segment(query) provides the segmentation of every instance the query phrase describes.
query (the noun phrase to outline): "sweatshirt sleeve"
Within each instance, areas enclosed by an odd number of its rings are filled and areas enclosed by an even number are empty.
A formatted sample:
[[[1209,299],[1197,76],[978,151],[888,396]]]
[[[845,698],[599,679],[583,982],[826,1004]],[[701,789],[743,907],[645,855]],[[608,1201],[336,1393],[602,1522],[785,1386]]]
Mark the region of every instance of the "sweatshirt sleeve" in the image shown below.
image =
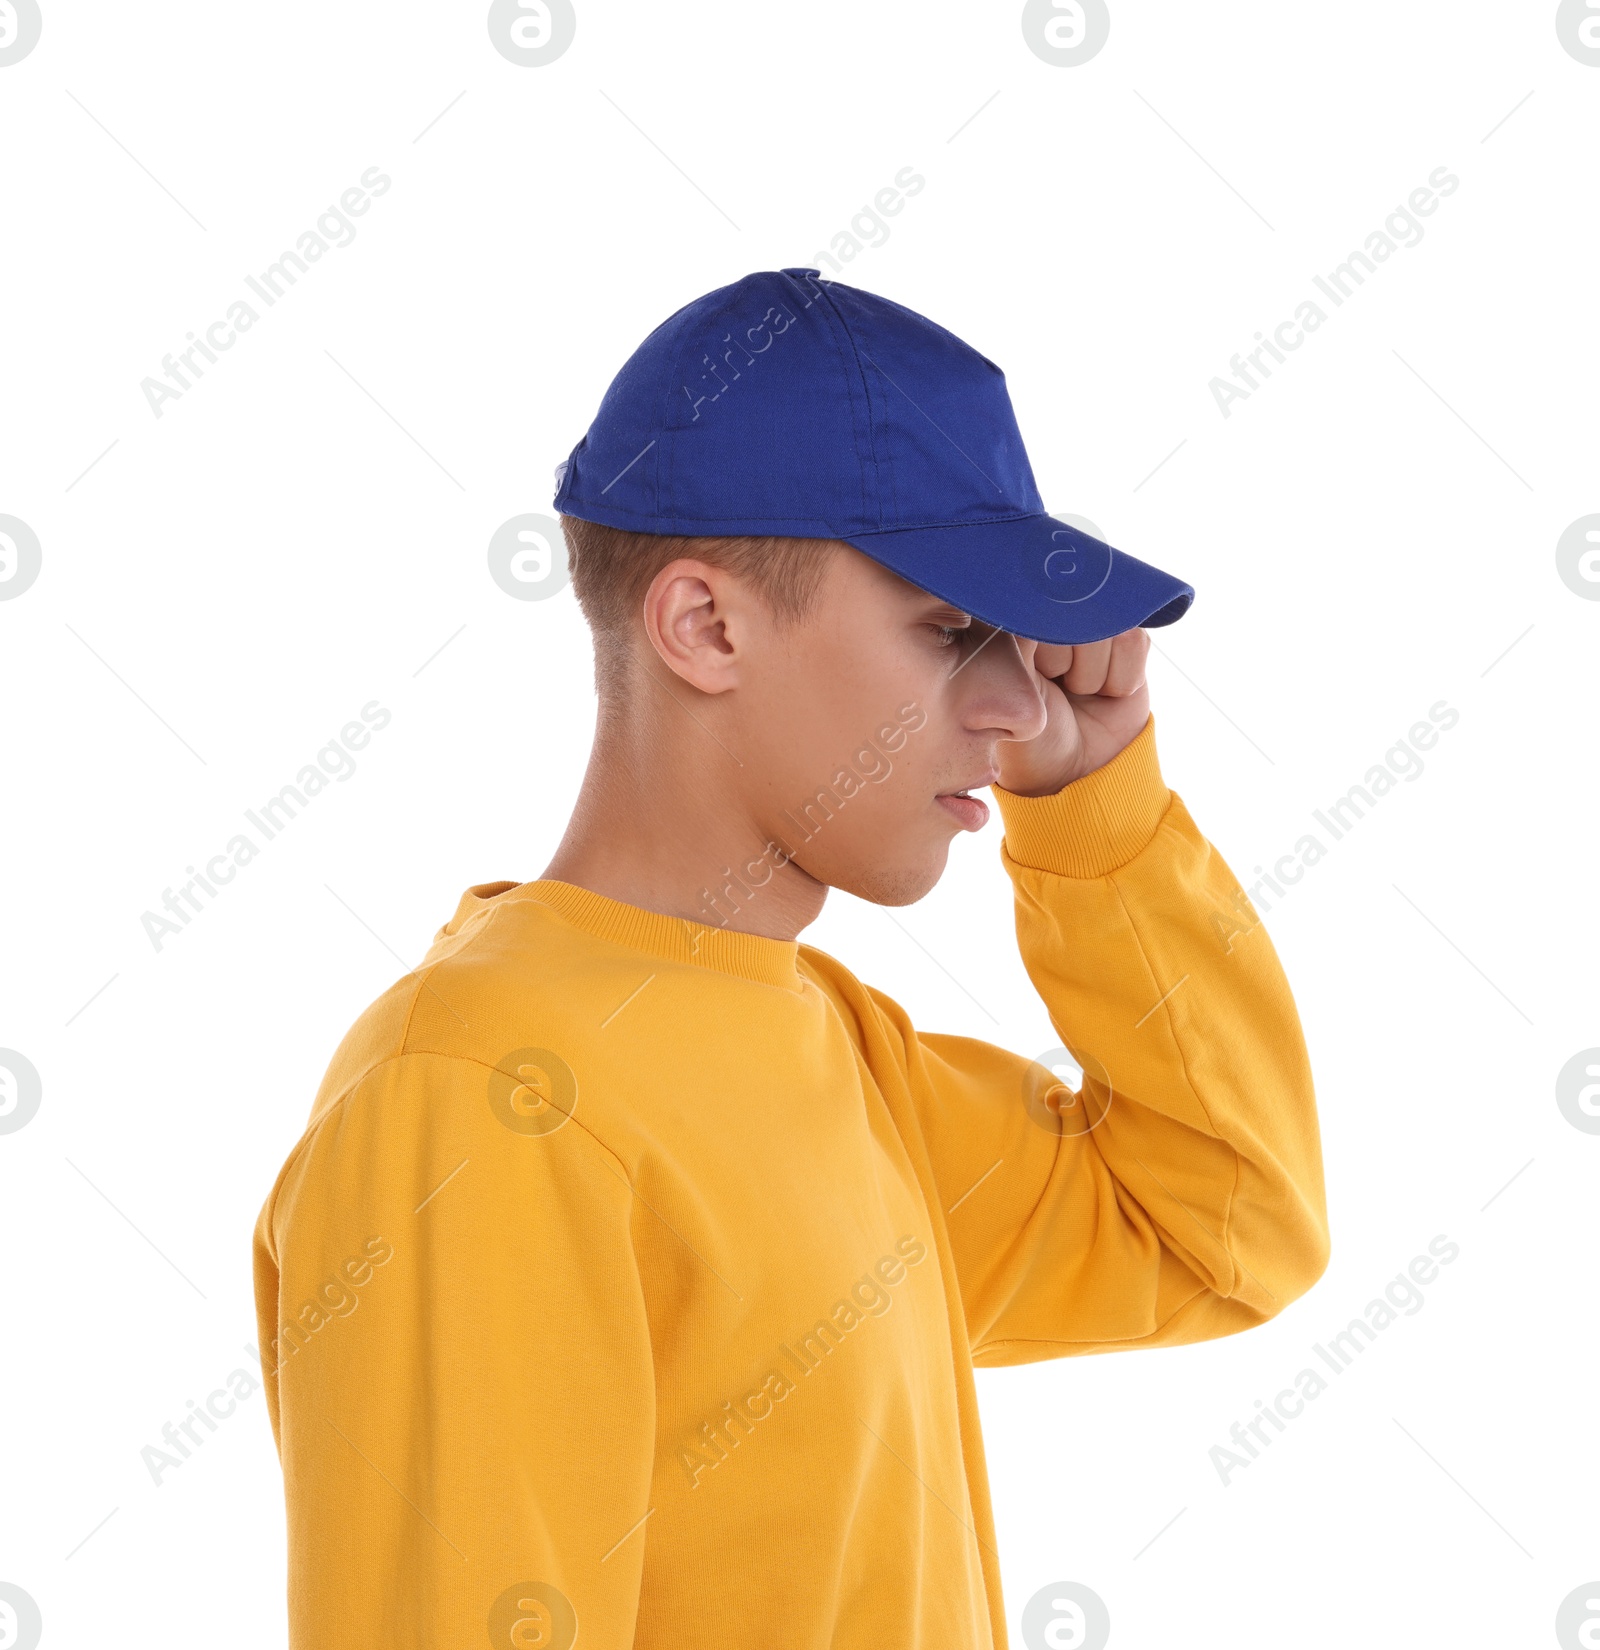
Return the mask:
[[[264,1207],[255,1235],[255,1286],[268,1405],[284,1475],[288,1521],[289,1643],[293,1650],[345,1650],[360,1643],[425,1648],[493,1642],[568,1646],[578,1621],[593,1644],[631,1644],[639,1591],[654,1437],[653,1371],[643,1296],[630,1238],[633,1195],[622,1165],[523,1066],[524,1079],[454,1056],[413,1052],[382,1062],[314,1122]]]
[[[915,1031],[897,1004],[872,992],[904,1053],[908,1086],[955,1262],[975,1364],[997,1366],[1081,1353],[1197,1341],[1241,1331],[1274,1315],[1322,1275],[1329,1252],[1318,1126],[1311,1073],[1297,1010],[1270,938],[1227,865],[1159,774],[1152,719],[1115,759],[1051,796],[1030,798],[993,788],[1006,827],[1001,859],[1013,882],[1020,956],[1061,1040],[1085,1074],[1077,1092],[1044,1066],[979,1039]]]

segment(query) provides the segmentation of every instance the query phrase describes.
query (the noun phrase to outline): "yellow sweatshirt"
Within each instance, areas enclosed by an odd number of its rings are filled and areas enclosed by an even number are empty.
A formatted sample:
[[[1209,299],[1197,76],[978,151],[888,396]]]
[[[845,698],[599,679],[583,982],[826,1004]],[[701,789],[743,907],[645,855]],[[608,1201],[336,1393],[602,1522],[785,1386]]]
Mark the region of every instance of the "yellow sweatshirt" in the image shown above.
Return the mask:
[[[1087,1072],[1078,1093],[1023,1055],[965,1036],[918,1031],[896,1003],[816,948],[670,918],[553,879],[470,888],[422,963],[364,1011],[342,1043],[255,1230],[255,1278],[269,1408],[285,1477],[293,1650],[387,1647],[623,1650],[986,1650],[1007,1640],[972,1368],[1207,1339],[1260,1324],[1313,1284],[1328,1256],[1319,1138],[1303,1032],[1278,957],[1230,870],[1159,774],[1152,721],[1116,759],[1048,798],[996,791],[1022,958],[1058,1032]]]

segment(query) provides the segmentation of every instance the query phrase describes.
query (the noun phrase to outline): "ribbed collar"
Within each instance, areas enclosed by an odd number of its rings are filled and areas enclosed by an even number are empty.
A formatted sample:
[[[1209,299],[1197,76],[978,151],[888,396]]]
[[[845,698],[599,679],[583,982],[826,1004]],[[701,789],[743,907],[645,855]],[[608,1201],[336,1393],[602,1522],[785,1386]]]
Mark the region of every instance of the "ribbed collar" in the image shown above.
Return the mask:
[[[700,966],[799,993],[805,986],[797,965],[798,943],[703,924],[625,903],[561,880],[541,879],[521,884],[495,883],[470,888],[463,896],[448,931],[455,931],[475,913],[495,904],[527,900],[546,906],[564,921],[602,939],[671,962]]]

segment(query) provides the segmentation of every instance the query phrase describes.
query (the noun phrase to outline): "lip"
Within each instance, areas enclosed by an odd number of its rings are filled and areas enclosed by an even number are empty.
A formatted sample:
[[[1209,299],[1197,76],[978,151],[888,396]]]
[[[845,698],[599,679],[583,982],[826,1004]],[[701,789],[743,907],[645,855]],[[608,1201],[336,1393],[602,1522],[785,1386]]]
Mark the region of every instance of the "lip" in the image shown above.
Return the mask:
[[[935,800],[960,823],[963,830],[976,832],[988,822],[989,810],[987,804],[977,797],[952,793],[940,793]]]
[[[962,791],[969,792],[976,789],[990,786],[997,783],[999,775],[997,768],[991,767],[972,781],[960,787],[954,787],[951,791],[937,794],[941,796],[955,794]]]
[[[969,784],[959,789],[937,794],[935,799],[950,815],[954,817],[965,831],[975,832],[981,829],[989,820],[989,808],[981,798],[961,793],[997,783],[998,771],[992,767]]]

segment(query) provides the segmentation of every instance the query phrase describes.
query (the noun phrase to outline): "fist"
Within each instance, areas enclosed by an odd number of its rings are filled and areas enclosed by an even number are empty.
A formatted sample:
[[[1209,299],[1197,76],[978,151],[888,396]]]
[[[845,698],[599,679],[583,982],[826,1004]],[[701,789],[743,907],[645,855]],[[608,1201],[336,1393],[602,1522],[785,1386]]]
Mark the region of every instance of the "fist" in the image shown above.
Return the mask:
[[[1145,669],[1150,643],[1148,631],[1136,627],[1108,640],[1078,645],[1057,645],[1015,638],[1023,661],[1031,663],[1049,713],[1046,725],[1036,737],[1023,741],[1002,741],[996,746],[1001,787],[1027,797],[1049,795],[1109,762],[1142,731],[1150,715]]]

